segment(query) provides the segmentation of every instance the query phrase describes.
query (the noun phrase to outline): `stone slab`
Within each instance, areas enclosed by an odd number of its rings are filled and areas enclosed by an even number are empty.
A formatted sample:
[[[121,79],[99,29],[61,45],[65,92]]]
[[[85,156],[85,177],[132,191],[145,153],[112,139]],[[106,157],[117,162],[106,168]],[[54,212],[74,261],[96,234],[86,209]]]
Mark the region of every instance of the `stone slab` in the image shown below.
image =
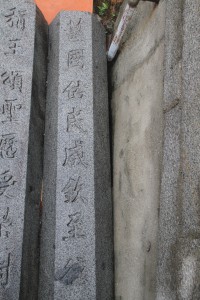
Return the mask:
[[[116,60],[112,73],[112,82],[114,89],[112,96],[113,136],[113,177],[114,227],[115,273],[115,299],[138,300],[155,300],[156,294],[157,241],[158,229],[158,215],[160,191],[160,183],[162,159],[163,123],[163,80],[164,44],[165,4],[163,0],[158,6],[146,4],[141,1],[130,25],[133,29],[130,36]]]
[[[112,231],[112,211],[109,148],[109,134],[107,84],[105,39],[104,29],[92,14],[78,12],[61,12],[51,25],[49,33],[49,67],[46,120],[44,170],[44,193],[41,244],[40,283],[39,296],[40,300],[62,299],[75,300],[113,299]]]
[[[169,105],[166,110],[166,118],[164,149],[163,172],[160,212],[160,238],[158,274],[158,289],[157,300],[168,300],[183,299],[191,300],[200,298],[200,208],[199,204],[200,152],[200,122],[199,114],[200,106],[199,97],[200,75],[200,18],[199,1],[183,1],[168,1],[168,7],[167,24],[174,23],[173,30],[166,26],[166,46],[176,35],[177,39],[182,36],[182,42],[178,42],[167,49],[166,53],[167,60],[165,82],[165,98]],[[177,63],[180,64],[181,72],[176,72]],[[178,27],[175,20],[179,20],[179,25]],[[176,99],[179,93],[181,99]]]
[[[37,299],[38,255],[38,241],[39,219],[40,196],[42,177],[42,147],[44,120],[45,86],[46,76],[45,63],[46,52],[44,51],[47,32],[44,28],[44,20],[36,10],[36,6],[31,2],[9,0],[0,2],[0,299],[8,300],[25,299]],[[31,218],[25,219],[25,211]],[[37,30],[40,30],[35,40]],[[34,46],[38,47],[36,52]]]

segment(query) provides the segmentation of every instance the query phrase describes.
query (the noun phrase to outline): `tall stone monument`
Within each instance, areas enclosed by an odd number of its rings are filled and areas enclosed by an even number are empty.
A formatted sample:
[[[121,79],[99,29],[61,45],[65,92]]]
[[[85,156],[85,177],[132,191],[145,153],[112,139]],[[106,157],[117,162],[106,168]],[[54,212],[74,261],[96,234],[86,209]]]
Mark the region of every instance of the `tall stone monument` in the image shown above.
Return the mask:
[[[0,299],[5,300],[30,299],[37,299],[38,255],[38,239],[40,196],[42,177],[42,154],[44,115],[46,72],[46,44],[47,30],[43,19],[33,3],[26,1],[7,0],[0,3]]]
[[[178,299],[191,300],[195,300],[200,299],[200,5],[199,0],[167,0],[167,5],[166,28],[166,54],[164,92],[165,129],[164,136],[164,150],[162,184],[161,192],[160,215],[159,258],[157,285],[157,300],[174,300]]]
[[[109,151],[107,82],[106,65],[105,34],[103,28],[94,16],[88,13],[74,12],[61,12],[50,27],[49,36],[49,56],[48,85],[46,115],[45,149],[44,156],[44,189],[40,265],[40,279],[39,300],[58,300],[62,299],[73,300],[109,300],[113,299],[112,232],[112,210]]]

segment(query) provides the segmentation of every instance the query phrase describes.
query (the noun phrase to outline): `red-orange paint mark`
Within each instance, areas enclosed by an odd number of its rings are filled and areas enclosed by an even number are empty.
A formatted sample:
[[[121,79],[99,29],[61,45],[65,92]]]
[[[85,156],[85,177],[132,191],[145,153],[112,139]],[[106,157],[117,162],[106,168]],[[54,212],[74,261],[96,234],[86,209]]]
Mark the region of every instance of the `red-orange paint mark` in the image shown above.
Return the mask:
[[[51,23],[52,21],[58,13],[62,10],[69,10],[82,11],[93,12],[93,0],[35,0],[36,3],[44,15],[48,23]]]

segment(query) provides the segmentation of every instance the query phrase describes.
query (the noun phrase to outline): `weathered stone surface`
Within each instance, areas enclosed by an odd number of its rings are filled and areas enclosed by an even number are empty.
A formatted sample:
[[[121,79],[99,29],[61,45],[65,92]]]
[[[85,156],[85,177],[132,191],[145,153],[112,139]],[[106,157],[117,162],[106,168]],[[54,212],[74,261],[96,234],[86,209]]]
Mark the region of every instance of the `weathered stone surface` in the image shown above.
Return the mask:
[[[108,118],[107,83],[106,69],[105,40],[104,31],[94,16],[88,13],[74,12],[62,12],[54,21],[50,27],[49,46],[49,67],[45,143],[44,198],[41,244],[41,261],[39,299],[44,300],[58,300],[62,299],[75,300],[113,299],[112,234],[112,213],[109,151]]]
[[[156,294],[156,272],[157,250],[158,217],[162,155],[163,121],[163,78],[164,46],[165,2],[163,1],[157,6],[141,1],[137,9],[137,20],[131,21],[136,23],[129,40],[125,44],[115,63],[112,76],[112,82],[115,90],[112,95],[113,129],[114,171],[114,237],[115,259],[115,294],[116,300],[144,300],[155,300]]]
[[[119,59],[117,59],[113,67],[113,73],[115,77],[113,77],[113,81],[114,89],[118,87],[124,82],[139,68],[143,65],[144,60],[148,61],[162,40],[164,40],[165,22],[165,0],[161,0],[158,6],[153,3],[146,1],[140,1],[139,5],[134,13],[131,21],[128,27],[128,31],[127,36],[125,35],[126,40],[126,44],[120,49],[119,54]],[[121,70],[118,73],[117,70]]]
[[[43,20],[33,3],[22,1],[1,1],[0,6],[0,299],[5,300],[30,299],[37,299],[38,255],[39,210],[42,170],[42,147],[44,118],[45,83],[46,79],[45,64],[45,42],[46,34]],[[23,217],[26,210],[27,218]],[[22,289],[20,295],[20,284]]]
[[[167,51],[166,61],[165,92],[165,99],[169,104],[166,111],[164,156],[160,216],[160,237],[158,279],[158,291],[157,300],[164,300],[183,299],[185,300],[200,299],[200,216],[199,193],[200,163],[200,104],[199,100],[200,72],[200,13],[198,0],[190,1],[167,1],[168,8],[167,23],[173,24],[173,31],[166,25],[166,45],[172,41],[174,36],[182,36],[182,41],[177,45],[177,49],[173,50],[173,44]],[[177,72],[177,62],[181,67],[181,72]],[[182,26],[177,26],[177,19]]]

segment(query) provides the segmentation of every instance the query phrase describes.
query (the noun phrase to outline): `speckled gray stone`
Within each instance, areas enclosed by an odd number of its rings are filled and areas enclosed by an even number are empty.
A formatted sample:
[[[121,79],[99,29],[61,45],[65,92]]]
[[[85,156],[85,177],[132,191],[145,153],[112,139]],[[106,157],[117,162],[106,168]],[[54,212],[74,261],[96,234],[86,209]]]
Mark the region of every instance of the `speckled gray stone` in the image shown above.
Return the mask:
[[[73,300],[113,300],[112,230],[112,217],[111,184],[110,176],[108,107],[105,39],[104,29],[92,14],[77,12],[61,12],[51,25],[49,34],[49,62],[45,142],[43,218],[42,222],[39,300],[58,300],[62,299]]]
[[[190,1],[174,0],[167,1],[168,8],[166,32],[165,109],[165,131],[164,152],[160,216],[159,258],[157,288],[157,300],[173,300],[177,299],[192,300],[200,299],[200,205],[199,201],[200,197],[199,189],[200,169],[200,103],[199,99],[200,75],[200,17],[199,0]]]
[[[38,265],[38,240],[40,195],[42,178],[42,152],[44,120],[44,110],[46,71],[45,66],[46,56],[45,45],[47,34],[47,29],[40,13],[36,11],[36,6],[31,2],[9,0],[0,2],[0,300],[37,299]]]

